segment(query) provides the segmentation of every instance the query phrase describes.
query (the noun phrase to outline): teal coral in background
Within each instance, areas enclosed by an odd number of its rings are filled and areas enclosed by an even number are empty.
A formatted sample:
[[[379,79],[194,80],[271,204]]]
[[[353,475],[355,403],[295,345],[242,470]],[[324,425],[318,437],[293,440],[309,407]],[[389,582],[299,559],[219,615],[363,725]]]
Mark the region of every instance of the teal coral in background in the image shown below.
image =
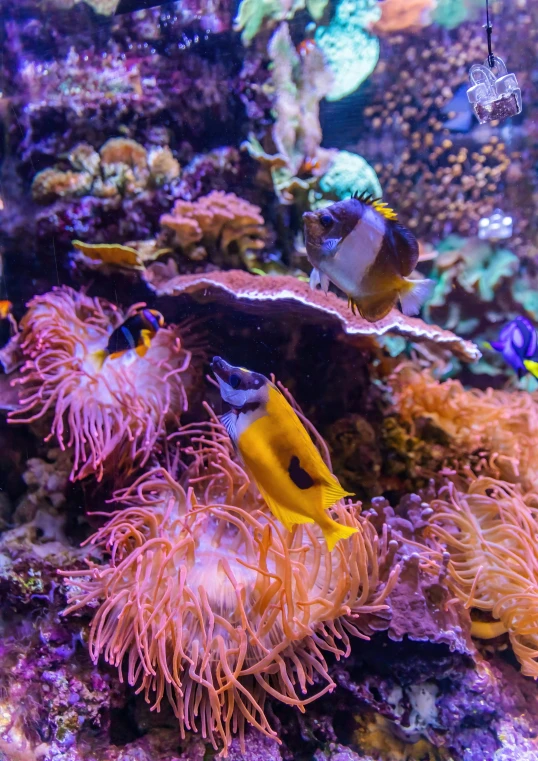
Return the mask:
[[[382,189],[375,171],[362,156],[346,151],[339,151],[335,156],[328,171],[320,180],[319,187],[325,196],[335,200],[341,200],[347,198],[356,192],[368,192],[377,198],[382,196]]]
[[[336,8],[333,18],[328,26],[317,28],[314,39],[323,52],[334,75],[334,83],[327,97],[329,101],[339,100],[355,91],[373,72],[378,62],[380,50],[379,40],[368,31],[370,24],[380,19],[381,12],[376,0],[340,0]]]

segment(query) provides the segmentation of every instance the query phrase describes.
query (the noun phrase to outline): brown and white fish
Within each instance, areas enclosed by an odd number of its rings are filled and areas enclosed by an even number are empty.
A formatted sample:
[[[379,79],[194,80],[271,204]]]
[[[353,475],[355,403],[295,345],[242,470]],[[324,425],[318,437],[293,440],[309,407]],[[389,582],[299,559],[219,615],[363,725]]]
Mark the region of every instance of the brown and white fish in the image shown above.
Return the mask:
[[[366,320],[374,322],[386,316],[398,300],[403,312],[408,315],[417,314],[423,302],[428,298],[434,284],[432,280],[414,280],[409,278],[417,263],[419,252],[417,240],[409,230],[397,221],[397,215],[385,204],[364,193],[334,204],[315,212],[304,213],[306,253],[313,268],[310,279],[310,286],[315,289],[319,285],[327,293],[330,281],[346,294],[353,312],[357,309]]]

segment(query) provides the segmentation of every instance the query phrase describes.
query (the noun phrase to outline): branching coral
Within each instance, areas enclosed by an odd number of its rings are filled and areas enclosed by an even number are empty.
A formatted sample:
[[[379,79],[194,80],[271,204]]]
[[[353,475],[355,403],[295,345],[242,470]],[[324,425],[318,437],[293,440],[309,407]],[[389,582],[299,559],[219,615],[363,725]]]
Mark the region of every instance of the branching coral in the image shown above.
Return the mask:
[[[99,353],[106,349],[110,334],[125,320],[121,311],[104,300],[93,299],[68,287],[63,287],[33,298],[22,321],[21,347],[27,360],[21,371],[19,399],[20,408],[10,416],[11,423],[29,423],[52,415],[50,438],[56,437],[62,449],[73,448],[72,480],[95,472],[99,480],[112,458],[118,466],[132,467],[146,462],[169,422],[177,423],[179,416],[187,407],[186,389],[191,381],[190,353],[183,348],[177,328],[168,327],[158,332],[144,357],[131,350],[118,357],[102,359]]]
[[[251,723],[267,735],[276,737],[263,708],[268,695],[300,709],[335,686],[329,675],[324,653],[331,653],[338,658],[349,653],[351,636],[365,637],[363,616],[386,609],[386,599],[397,579],[398,567],[391,568],[395,545],[385,530],[380,541],[372,525],[360,516],[356,505],[339,503],[333,509],[338,520],[359,530],[330,554],[316,526],[300,526],[289,534],[275,521],[234,456],[228,435],[216,420],[182,431],[191,437],[194,462],[181,486],[165,469],[154,469],[116,497],[120,509],[91,540],[110,554],[108,564],[68,574],[79,586],[66,615],[98,600],[101,604],[92,620],[89,644],[94,662],[101,656],[120,670],[125,662],[128,680],[158,709],[165,695],[171,703],[184,736],[185,728],[200,732],[215,744],[220,739],[225,754],[235,731],[243,738],[246,724]],[[306,693],[317,682],[318,695]]]
[[[67,156],[70,168],[66,169],[54,167],[43,170],[36,174],[32,183],[32,194],[35,201],[47,203],[57,198],[71,198],[83,195],[91,195],[103,198],[133,197],[151,186],[159,186],[177,179],[180,173],[180,166],[167,146],[152,148],[149,154],[143,146],[133,140],[125,138],[112,138],[103,145],[98,153],[88,144],[82,143],[75,146]]]
[[[474,455],[476,460],[482,457],[490,472],[512,483],[520,483],[525,491],[538,491],[538,455],[534,443],[538,435],[538,399],[536,395],[525,392],[466,390],[459,381],[451,380],[441,383],[432,378],[427,372],[420,372],[408,365],[402,368],[393,379],[393,387],[397,393],[396,405],[401,415],[412,422],[422,418],[429,418],[452,439],[457,446],[464,450],[465,456]]]
[[[475,630],[477,636],[496,636],[504,631],[508,631],[513,649],[521,664],[523,673],[538,679],[538,547],[536,541],[538,526],[536,519],[536,498],[524,499],[517,487],[490,478],[482,477],[471,481],[466,492],[458,491],[452,483],[448,486],[444,498],[433,502],[432,531],[450,550],[449,575],[452,590],[467,606],[490,612],[501,624],[477,624]]]
[[[293,44],[288,24],[282,22],[269,41],[268,51],[271,62],[272,85],[275,93],[274,109],[275,121],[270,137],[269,154],[252,135],[244,146],[271,174],[270,180],[281,203],[293,203],[295,194],[307,191],[315,181],[315,176],[308,179],[297,176],[302,173],[318,175],[334,153],[320,150],[322,135],[319,119],[319,103],[328,92],[332,83],[332,77],[320,48],[311,40],[304,42],[299,53]]]
[[[173,232],[172,241],[182,249],[182,253],[194,262],[210,257],[213,263],[222,263],[226,256],[230,258],[234,252],[238,257],[237,264],[247,264],[252,255],[264,248],[264,221],[259,208],[232,193],[214,191],[193,202],[177,200],[171,213],[163,215],[160,220],[162,227]],[[168,242],[165,234],[163,242]]]

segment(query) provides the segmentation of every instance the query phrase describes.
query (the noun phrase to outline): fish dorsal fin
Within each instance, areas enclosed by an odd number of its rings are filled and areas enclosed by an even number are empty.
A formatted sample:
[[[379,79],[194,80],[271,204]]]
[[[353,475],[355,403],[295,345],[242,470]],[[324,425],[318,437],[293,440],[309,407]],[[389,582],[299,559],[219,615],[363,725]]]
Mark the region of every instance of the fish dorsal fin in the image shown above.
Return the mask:
[[[381,216],[390,221],[397,221],[397,213],[385,202],[383,202],[380,198],[376,198],[370,193],[366,191],[360,194],[357,192],[351,197],[374,208]]]

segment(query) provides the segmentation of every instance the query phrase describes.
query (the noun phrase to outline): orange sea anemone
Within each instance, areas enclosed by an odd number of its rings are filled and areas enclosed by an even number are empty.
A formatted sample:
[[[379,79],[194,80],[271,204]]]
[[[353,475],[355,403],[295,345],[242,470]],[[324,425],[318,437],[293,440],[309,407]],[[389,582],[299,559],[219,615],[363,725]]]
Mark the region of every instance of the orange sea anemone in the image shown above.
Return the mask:
[[[338,521],[359,530],[330,553],[316,524],[297,526],[290,534],[274,519],[235,457],[226,432],[214,418],[208,425],[187,430],[194,448],[189,449],[195,461],[178,484],[166,468],[153,469],[115,497],[120,508],[90,540],[109,554],[107,564],[68,574],[76,585],[66,615],[91,604],[100,603],[91,625],[89,647],[94,662],[103,654],[107,662],[125,671],[127,679],[158,710],[165,695],[171,703],[184,736],[185,730],[199,731],[216,746],[220,739],[224,756],[235,732],[243,739],[246,724],[251,724],[270,737],[276,737],[263,708],[267,695],[300,709],[320,695],[334,689],[325,656],[328,652],[338,658],[350,652],[350,636],[365,637],[368,615],[387,609],[386,600],[396,581],[399,569],[392,564],[396,546],[386,531],[380,540],[370,522],[359,514],[358,506],[339,502],[332,511]]]
[[[391,382],[396,393],[396,407],[403,417],[413,422],[421,418],[427,418],[448,435],[467,457],[472,454],[483,455],[487,458],[488,472],[510,482],[521,484],[524,491],[538,490],[538,449],[535,445],[538,435],[538,395],[524,391],[466,390],[459,381],[451,380],[442,383],[434,379],[431,374],[408,365],[402,367]]]
[[[514,652],[519,660],[524,674],[538,679],[538,523],[536,519],[536,496],[524,498],[517,486],[485,477],[471,480],[466,491],[460,491],[451,482],[440,499],[432,503],[435,512],[431,519],[433,532],[449,549],[451,556],[448,568],[450,585],[455,595],[469,607],[490,612],[496,623],[475,622],[471,631],[475,636],[489,638],[508,631]]]
[[[31,423],[51,414],[52,420],[50,435],[46,438],[56,437],[62,449],[73,448],[72,480],[96,473],[98,479],[102,478],[107,460],[113,459],[114,467],[141,466],[146,462],[159,439],[165,434],[168,423],[178,424],[180,414],[188,407],[186,389],[192,381],[190,366],[191,355],[182,345],[177,328],[170,327],[159,330],[144,357],[132,351],[102,361],[97,358],[107,346],[109,336],[140,304],[125,314],[105,300],[91,298],[68,287],[61,287],[31,300],[28,311],[22,321],[19,339],[26,361],[21,371],[19,398],[20,408],[10,415],[11,423]]]

